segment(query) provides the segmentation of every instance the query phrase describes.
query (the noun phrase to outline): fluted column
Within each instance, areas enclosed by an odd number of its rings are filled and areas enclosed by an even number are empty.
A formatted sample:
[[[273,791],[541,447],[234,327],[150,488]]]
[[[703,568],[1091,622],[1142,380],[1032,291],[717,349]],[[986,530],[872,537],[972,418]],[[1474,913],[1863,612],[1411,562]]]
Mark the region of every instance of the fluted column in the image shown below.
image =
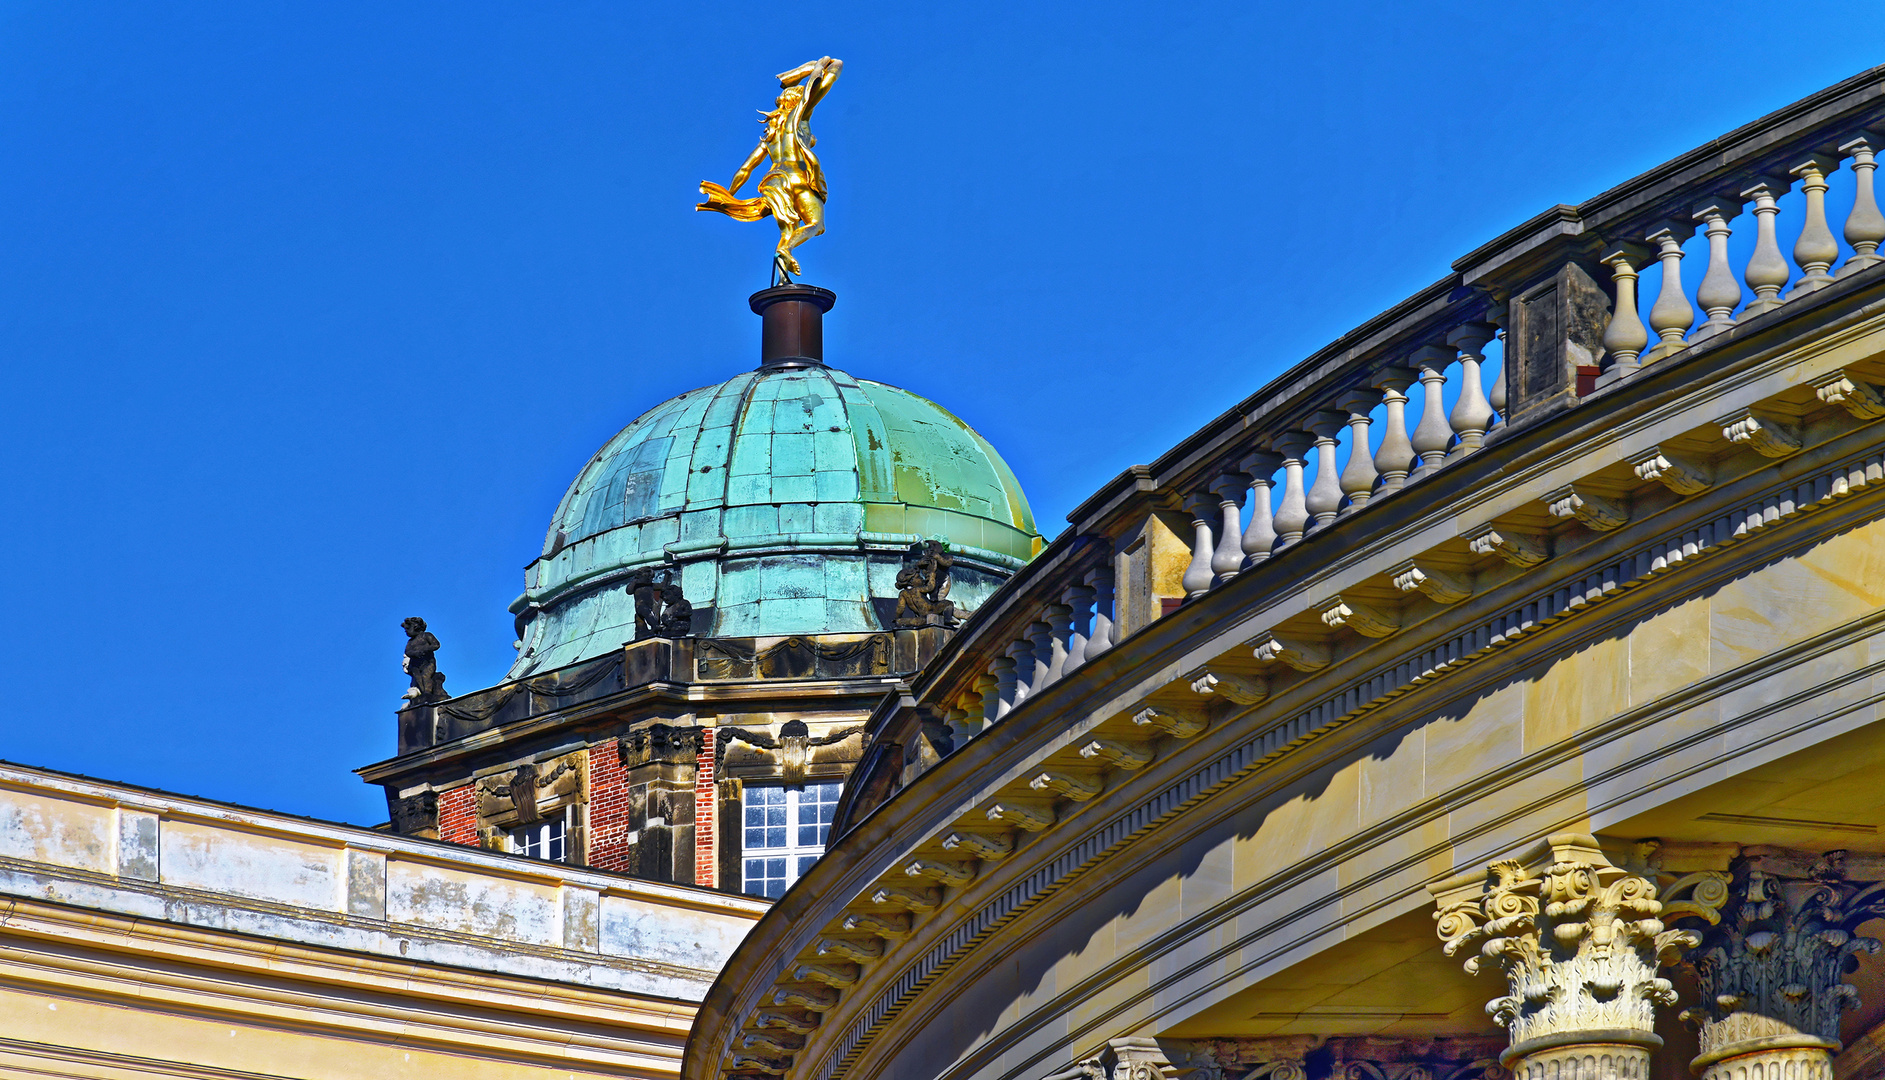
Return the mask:
[[[1778,295],[1790,275],[1789,265],[1778,246],[1775,218],[1778,212],[1777,199],[1789,190],[1791,183],[1771,177],[1758,177],[1740,192],[1742,197],[1753,201],[1757,225],[1756,245],[1745,271],[1744,279],[1757,296],[1743,311],[1742,318],[1753,317],[1782,303]]]
[[[1401,489],[1416,459],[1409,435],[1406,420],[1407,390],[1416,379],[1416,373],[1410,368],[1394,366],[1382,369],[1377,378],[1377,385],[1383,389],[1385,408],[1383,439],[1374,459],[1374,465],[1381,478],[1380,494],[1385,495]]]
[[[1185,508],[1190,515],[1194,534],[1191,560],[1181,580],[1182,587],[1186,590],[1187,599],[1195,599],[1207,594],[1215,580],[1211,564],[1214,551],[1212,532],[1212,519],[1217,514],[1217,501],[1205,493],[1196,493],[1185,500]]]
[[[1714,196],[1695,205],[1692,216],[1697,221],[1705,223],[1709,249],[1708,265],[1695,297],[1708,318],[1692,335],[1691,342],[1698,342],[1727,330],[1734,325],[1733,311],[1743,299],[1741,286],[1729,262],[1727,243],[1732,230],[1728,222],[1740,214],[1743,204],[1738,200]]]
[[[1065,590],[1065,600],[1071,614],[1067,643],[1067,657],[1064,667],[1064,673],[1070,673],[1085,663],[1087,647],[1091,639],[1094,610],[1095,590],[1088,584],[1075,584]]]
[[[1441,465],[1451,445],[1453,432],[1447,420],[1443,397],[1446,367],[1455,359],[1456,351],[1440,346],[1423,346],[1413,352],[1411,360],[1418,370],[1424,398],[1421,418],[1411,437],[1411,448],[1419,455],[1420,463],[1408,477],[1409,482],[1422,479]]]
[[[1602,343],[1612,359],[1612,369],[1620,377],[1626,377],[1640,367],[1639,356],[1648,343],[1648,333],[1638,314],[1637,299],[1638,268],[1647,261],[1647,254],[1634,243],[1614,246],[1601,261],[1612,268],[1615,293],[1615,303],[1611,318],[1602,336]]]
[[[1218,498],[1220,525],[1210,565],[1219,584],[1235,577],[1242,570],[1243,562],[1241,509],[1250,483],[1250,477],[1242,472],[1226,471],[1218,476],[1210,489]]]
[[[1489,1003],[1488,1010],[1507,1030],[1509,1044],[1500,1060],[1521,1080],[1643,1080],[1647,1077],[1650,1050],[1662,1044],[1654,1029],[1657,1007],[1675,1003],[1673,986],[1657,972],[1700,939],[1693,930],[1665,930],[1655,883],[1609,862],[1589,835],[1557,833],[1548,839],[1549,853],[1528,863],[1511,860],[1491,864],[1487,873],[1431,887],[1439,907],[1437,928],[1449,956],[1463,955],[1470,975],[1493,966],[1505,977],[1510,993]]]
[[[1312,415],[1308,425],[1315,436],[1317,474],[1313,485],[1305,495],[1305,508],[1313,519],[1310,531],[1322,528],[1333,522],[1339,511],[1342,497],[1336,453],[1339,434],[1346,428],[1348,420],[1346,414],[1329,410],[1321,410]]]
[[[1661,222],[1648,233],[1646,239],[1657,246],[1662,272],[1659,292],[1649,314],[1649,327],[1660,339],[1641,359],[1644,364],[1652,363],[1687,347],[1684,338],[1694,320],[1694,310],[1687,297],[1683,286],[1681,264],[1684,254],[1681,244],[1694,234],[1691,226],[1672,222]]]
[[[1832,1055],[1839,1051],[1839,1014],[1858,1005],[1858,990],[1844,980],[1855,953],[1878,951],[1879,941],[1855,934],[1860,924],[1885,914],[1885,896],[1874,881],[1856,882],[1845,878],[1846,852],[1823,855],[1767,848],[1737,861],[1725,918],[1704,933],[1700,948],[1690,955],[1701,988],[1700,1003],[1683,1014],[1699,1028],[1700,1053],[1690,1067],[1701,1080],[1727,1080],[1738,1077],[1787,1077],[1796,1080],[1830,1080]],[[1880,877],[1880,859],[1864,856],[1868,877]]]
[[[1300,540],[1310,519],[1306,506],[1306,495],[1304,485],[1304,455],[1314,441],[1314,436],[1302,431],[1286,432],[1274,440],[1273,447],[1281,455],[1285,477],[1283,494],[1273,520],[1273,525],[1278,535],[1271,549],[1272,555]]]
[[[1247,570],[1268,558],[1278,536],[1274,527],[1271,494],[1274,473],[1282,464],[1281,455],[1262,449],[1245,456],[1239,463],[1239,469],[1250,478],[1250,516],[1239,543],[1244,556],[1242,568]]]
[[[1449,333],[1447,341],[1457,351],[1461,368],[1460,393],[1448,418],[1451,427],[1459,435],[1459,443],[1448,456],[1460,456],[1480,448],[1493,417],[1492,407],[1485,395],[1482,384],[1483,349],[1496,333],[1496,327],[1486,323],[1464,323]]]
[[[1824,176],[1837,168],[1837,160],[1823,155],[1810,155],[1788,170],[1790,174],[1801,179],[1806,203],[1802,231],[1793,250],[1794,260],[1801,267],[1802,275],[1788,292],[1788,298],[1818,290],[1833,281],[1829,268],[1838,256],[1838,245],[1827,223],[1825,212],[1825,194],[1829,186]]]
[[[1840,144],[1839,151],[1851,156],[1856,183],[1855,201],[1844,227],[1844,235],[1854,252],[1841,267],[1838,276],[1844,276],[1883,260],[1876,252],[1881,242],[1885,240],[1885,214],[1881,214],[1875,195],[1874,182],[1877,163],[1875,156],[1882,143],[1872,132],[1861,132],[1859,136]]]
[[[1348,502],[1340,512],[1345,516],[1366,505],[1372,496],[1379,475],[1371,456],[1370,431],[1372,409],[1383,401],[1384,392],[1376,389],[1362,389],[1345,394],[1339,403],[1346,413],[1350,436],[1348,458],[1340,477],[1340,487]]]

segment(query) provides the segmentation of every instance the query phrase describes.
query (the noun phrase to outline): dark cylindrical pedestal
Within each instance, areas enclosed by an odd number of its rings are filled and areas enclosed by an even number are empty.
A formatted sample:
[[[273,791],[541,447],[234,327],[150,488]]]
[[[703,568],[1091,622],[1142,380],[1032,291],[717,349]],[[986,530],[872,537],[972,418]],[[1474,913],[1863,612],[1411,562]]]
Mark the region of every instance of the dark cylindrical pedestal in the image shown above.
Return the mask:
[[[789,284],[766,289],[752,295],[749,302],[753,311],[762,316],[762,369],[792,368],[823,364],[822,315],[835,304],[835,293],[825,289],[801,284]]]

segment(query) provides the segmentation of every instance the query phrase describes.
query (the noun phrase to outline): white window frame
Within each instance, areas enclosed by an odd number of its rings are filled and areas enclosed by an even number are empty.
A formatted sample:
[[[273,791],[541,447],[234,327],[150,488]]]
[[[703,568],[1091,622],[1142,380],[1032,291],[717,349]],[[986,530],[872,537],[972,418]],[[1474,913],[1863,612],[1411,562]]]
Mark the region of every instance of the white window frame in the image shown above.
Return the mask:
[[[743,894],[775,899],[794,883],[809,864],[824,853],[829,837],[829,822],[817,821],[817,807],[834,806],[842,788],[842,781],[833,780],[792,787],[775,784],[745,786],[742,795],[741,822],[741,880]],[[772,805],[766,800],[771,793],[784,793],[784,845],[767,845],[763,834],[755,846],[755,832],[763,833],[769,826],[753,824],[752,812]],[[800,828],[819,825],[819,842],[814,844],[801,843]],[[802,821],[802,808],[810,808],[814,816],[811,822]],[[767,864],[783,862],[783,874],[775,873],[782,867]],[[817,796],[811,803],[806,801],[807,794]],[[768,893],[768,885],[774,883],[775,892]]]
[[[511,854],[565,864],[570,863],[570,847],[571,833],[569,807],[528,826],[515,827],[509,831],[508,838]],[[560,849],[555,856],[530,851],[533,843],[543,852]]]

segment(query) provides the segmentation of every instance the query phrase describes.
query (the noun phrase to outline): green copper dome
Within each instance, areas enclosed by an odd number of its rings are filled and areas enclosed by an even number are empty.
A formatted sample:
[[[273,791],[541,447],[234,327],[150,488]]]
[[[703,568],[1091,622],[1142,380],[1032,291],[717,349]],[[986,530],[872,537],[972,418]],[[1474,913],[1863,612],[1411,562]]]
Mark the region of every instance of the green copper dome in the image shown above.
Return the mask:
[[[617,649],[634,637],[634,605],[625,580],[641,567],[674,573],[695,610],[693,633],[717,637],[869,632],[888,627],[902,553],[915,539],[945,539],[956,557],[951,598],[970,611],[1043,547],[1026,500],[1010,469],[983,438],[942,407],[910,392],[819,366],[742,373],[723,383],[681,395],[650,410],[610,440],[583,469],[557,508],[541,555],[526,570],[526,592],[511,608],[519,615],[520,657],[511,677],[573,663]]]

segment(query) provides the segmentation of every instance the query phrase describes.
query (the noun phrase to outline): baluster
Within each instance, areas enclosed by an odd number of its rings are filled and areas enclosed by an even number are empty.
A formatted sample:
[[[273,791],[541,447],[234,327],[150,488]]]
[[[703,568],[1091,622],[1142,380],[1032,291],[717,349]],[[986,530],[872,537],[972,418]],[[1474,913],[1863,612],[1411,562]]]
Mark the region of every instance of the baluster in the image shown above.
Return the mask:
[[[1090,585],[1076,584],[1065,589],[1065,601],[1071,613],[1069,632],[1067,642],[1067,655],[1062,674],[1070,674],[1085,663],[1087,647],[1091,637],[1095,591]]]
[[[1191,516],[1194,533],[1191,560],[1181,580],[1182,587],[1186,590],[1187,599],[1194,599],[1208,593],[1214,580],[1211,563],[1214,552],[1211,531],[1211,520],[1217,508],[1216,500],[1203,493],[1191,495],[1185,502],[1185,507]]]
[[[1833,277],[1827,272],[1838,255],[1838,245],[1826,221],[1824,196],[1829,187],[1824,176],[1837,168],[1837,160],[1828,156],[1815,154],[1807,157],[1788,171],[1801,179],[1806,202],[1804,224],[1793,251],[1794,259],[1802,271],[1802,275],[1787,293],[1787,299],[1817,290],[1832,282]]]
[[[1415,350],[1411,359],[1417,368],[1424,393],[1422,416],[1412,435],[1411,447],[1420,457],[1420,464],[1408,477],[1408,482],[1417,481],[1437,470],[1451,445],[1453,433],[1446,416],[1443,400],[1444,370],[1455,358],[1455,351],[1442,346],[1428,345]]]
[[[1693,235],[1693,228],[1673,221],[1658,222],[1645,238],[1658,246],[1658,256],[1662,269],[1662,279],[1657,298],[1649,313],[1649,327],[1661,339],[1641,358],[1644,364],[1652,363],[1685,348],[1684,336],[1694,321],[1694,310],[1685,293],[1681,275],[1682,243]]]
[[[1046,685],[1060,681],[1065,675],[1069,656],[1068,641],[1071,634],[1072,608],[1064,603],[1051,603],[1044,607],[1045,621],[1049,628],[1048,647],[1048,666],[1045,675]]]
[[[1488,389],[1488,401],[1495,413],[1494,421],[1488,429],[1488,435],[1506,423],[1505,415],[1507,404],[1507,372],[1508,360],[1503,347],[1507,340],[1507,334],[1505,328],[1508,308],[1504,302],[1496,302],[1488,307],[1485,321],[1495,327],[1495,337],[1502,345],[1501,369],[1498,378],[1492,380]]]
[[[1317,477],[1305,497],[1305,508],[1313,517],[1313,522],[1307,531],[1320,530],[1335,519],[1340,508],[1342,496],[1336,454],[1339,433],[1348,425],[1347,415],[1331,410],[1320,410],[1312,415],[1308,425],[1315,435],[1315,447],[1317,458]]]
[[[1732,230],[1728,222],[1740,214],[1743,204],[1738,200],[1718,196],[1702,201],[1695,206],[1692,217],[1705,223],[1709,249],[1708,267],[1698,289],[1697,299],[1708,319],[1690,338],[1692,344],[1728,330],[1736,323],[1731,314],[1743,298],[1742,288],[1729,263],[1727,243]]]
[[[999,719],[1009,713],[1020,701],[1025,689],[1020,686],[1017,676],[1017,665],[1012,656],[1004,655],[992,661],[990,667],[997,684],[997,692],[998,704],[995,718]]]
[[[1029,680],[1029,696],[1035,696],[1051,684],[1052,626],[1043,619],[1029,624],[1027,634],[1034,666],[1032,676]]]
[[[1302,431],[1288,431],[1274,440],[1273,447],[1282,456],[1285,475],[1284,492],[1279,506],[1274,514],[1273,525],[1279,535],[1271,549],[1273,556],[1289,545],[1300,540],[1310,519],[1306,507],[1303,472],[1305,451],[1314,443],[1313,435]]]
[[[1272,518],[1271,492],[1274,473],[1281,465],[1281,456],[1272,452],[1260,450],[1245,456],[1239,463],[1239,469],[1250,477],[1250,520],[1242,535],[1240,546],[1244,556],[1242,568],[1247,570],[1269,557],[1277,537]]]
[[[1092,630],[1085,649],[1085,662],[1091,662],[1110,649],[1114,643],[1114,573],[1111,565],[1103,565],[1087,572],[1084,579],[1086,584],[1094,590],[1094,612]]]
[[[1001,714],[1000,682],[992,671],[978,676],[973,685],[981,700],[981,711],[984,729],[995,722]]]
[[[1778,247],[1775,218],[1778,212],[1777,199],[1789,190],[1792,182],[1762,175],[1740,191],[1742,198],[1753,200],[1757,226],[1756,246],[1744,273],[1744,280],[1757,295],[1742,312],[1742,318],[1748,318],[1774,308],[1781,303],[1778,293],[1789,277],[1789,266]]]
[[[1839,145],[1839,151],[1852,157],[1851,167],[1856,179],[1855,201],[1844,228],[1844,237],[1854,250],[1842,266],[1838,276],[1843,276],[1884,260],[1875,251],[1885,239],[1885,214],[1881,214],[1874,192],[1875,153],[1882,143],[1874,132],[1862,131],[1859,136]]]
[[[1244,555],[1241,544],[1241,507],[1251,479],[1245,473],[1227,470],[1214,481],[1211,490],[1218,496],[1221,521],[1217,542],[1210,564],[1219,584],[1234,578],[1242,568]]]
[[[1031,683],[1033,668],[1033,644],[1024,636],[1010,643],[1005,652],[1012,670],[1013,687],[1010,697],[1010,709],[1017,707],[1035,692]]]
[[[1637,267],[1647,262],[1647,254],[1641,247],[1632,243],[1623,243],[1612,248],[1600,261],[1612,268],[1615,291],[1614,311],[1601,339],[1612,360],[1612,370],[1618,378],[1627,377],[1640,367],[1638,358],[1648,341],[1648,333],[1637,313]]]
[[[1487,323],[1465,323],[1449,332],[1447,343],[1458,351],[1462,374],[1460,392],[1448,419],[1453,430],[1458,433],[1459,443],[1448,456],[1461,456],[1479,449],[1483,444],[1485,433],[1493,418],[1493,410],[1483,391],[1481,367],[1484,347],[1496,334],[1497,328]]]
[[[1383,401],[1384,393],[1379,390],[1370,388],[1352,391],[1342,397],[1339,403],[1346,412],[1350,435],[1349,456],[1340,477],[1340,485],[1349,502],[1341,513],[1344,517],[1365,506],[1371,497],[1378,474],[1370,453],[1369,436],[1372,409]]]
[[[1405,410],[1408,400],[1405,392],[1417,378],[1415,372],[1407,367],[1389,366],[1379,372],[1378,383],[1383,389],[1385,405],[1385,428],[1383,440],[1374,458],[1374,464],[1382,479],[1380,493],[1385,495],[1402,489],[1416,458],[1408,433]]]

